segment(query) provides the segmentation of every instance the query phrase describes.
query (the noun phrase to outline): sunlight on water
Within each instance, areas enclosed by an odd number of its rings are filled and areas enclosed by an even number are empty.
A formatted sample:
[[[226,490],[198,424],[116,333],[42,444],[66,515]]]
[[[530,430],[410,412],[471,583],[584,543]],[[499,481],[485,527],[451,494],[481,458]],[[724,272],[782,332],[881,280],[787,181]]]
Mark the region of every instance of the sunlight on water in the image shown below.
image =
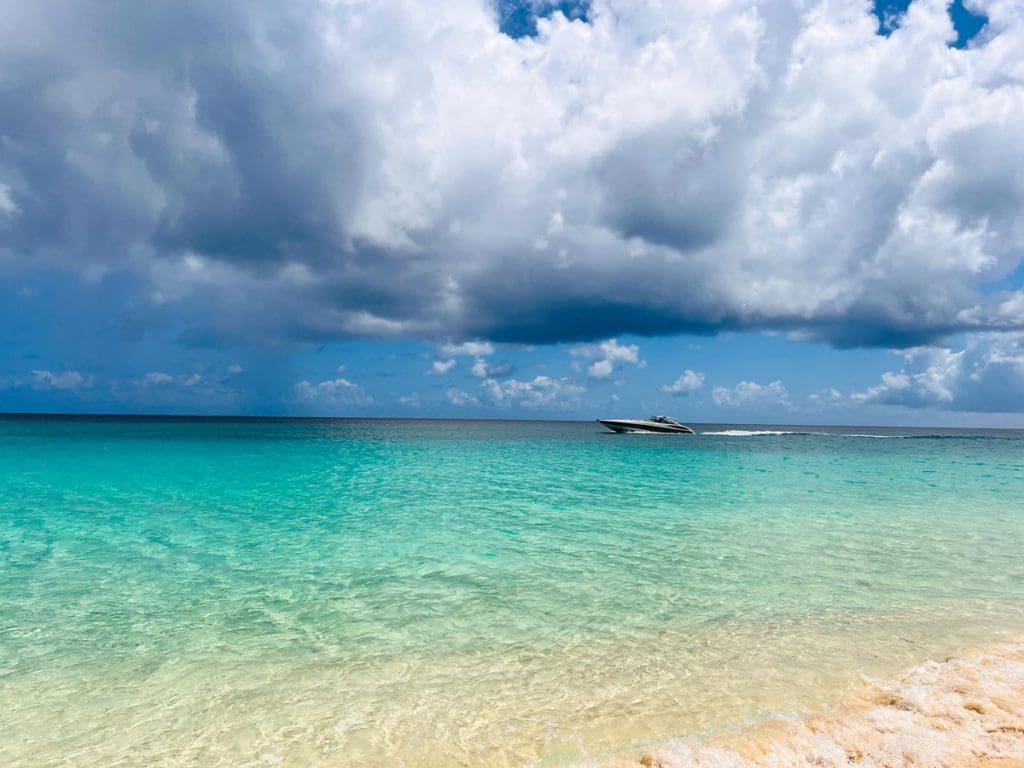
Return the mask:
[[[788,768],[848,768],[851,764],[892,768],[1020,768],[1024,763],[1024,641],[1007,642],[978,654],[942,662],[929,661],[907,671],[894,680],[868,683],[849,690],[836,702],[806,717],[769,716],[736,733],[727,733],[705,739],[677,738],[624,756],[586,763],[609,768],[752,768],[756,766],[784,766]]]
[[[338,423],[0,421],[0,761],[5,765],[357,765],[391,760],[395,765],[559,765],[613,754],[625,745],[721,731],[775,712],[803,712],[857,682],[861,672],[885,676],[930,657],[940,659],[1024,630],[1024,444],[1019,433],[911,434],[888,440],[774,429],[703,428],[711,434],[650,439],[604,434],[597,425],[542,423],[342,422]]]

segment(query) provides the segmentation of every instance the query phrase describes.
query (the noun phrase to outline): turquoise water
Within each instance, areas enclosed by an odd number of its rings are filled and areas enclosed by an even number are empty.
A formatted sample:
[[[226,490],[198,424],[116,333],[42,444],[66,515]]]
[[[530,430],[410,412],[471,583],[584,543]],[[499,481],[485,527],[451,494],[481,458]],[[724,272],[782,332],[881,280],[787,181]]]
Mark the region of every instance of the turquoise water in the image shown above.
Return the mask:
[[[820,701],[866,672],[879,674],[1024,630],[1024,432],[831,429],[832,434],[614,435],[591,423],[375,421],[157,421],[0,419],[0,763],[9,766],[70,765],[487,765],[560,764],[612,753],[624,745],[725,728],[771,711],[795,711]],[[698,432],[726,432],[736,427],[697,426]]]

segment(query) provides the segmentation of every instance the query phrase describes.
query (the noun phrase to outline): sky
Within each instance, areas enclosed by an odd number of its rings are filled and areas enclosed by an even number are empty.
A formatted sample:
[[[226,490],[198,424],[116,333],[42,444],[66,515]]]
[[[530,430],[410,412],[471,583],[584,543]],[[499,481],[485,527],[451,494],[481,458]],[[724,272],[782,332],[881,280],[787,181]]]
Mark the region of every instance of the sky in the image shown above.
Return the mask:
[[[44,3],[0,0],[0,411],[503,418],[637,417],[664,412],[694,422],[1024,426],[1024,9],[1018,0],[882,0],[599,0],[555,3],[532,0],[325,0],[150,3],[67,0]]]

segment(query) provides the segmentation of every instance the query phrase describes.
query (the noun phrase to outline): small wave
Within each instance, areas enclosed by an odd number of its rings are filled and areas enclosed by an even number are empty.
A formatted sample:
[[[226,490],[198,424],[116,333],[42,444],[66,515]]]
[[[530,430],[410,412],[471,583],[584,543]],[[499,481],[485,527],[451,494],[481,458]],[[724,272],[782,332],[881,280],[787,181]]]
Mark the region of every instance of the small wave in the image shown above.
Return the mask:
[[[699,432],[703,435],[716,435],[724,437],[762,437],[774,435],[797,435],[811,437],[867,437],[880,440],[944,439],[960,440],[967,439],[979,439],[980,435],[949,435],[927,434],[869,434],[865,432],[814,432],[806,430],[760,429],[724,429],[719,432]]]
[[[676,435],[684,435],[687,433],[658,432],[636,429],[638,430],[627,430],[619,434],[642,435],[660,437]]]
[[[747,437],[752,436],[818,436],[838,438],[902,439],[982,439],[981,436],[967,435],[936,435],[926,434],[920,435],[890,434],[850,433],[814,431],[782,430],[723,430],[721,431],[705,431],[698,434],[709,436]]]
[[[608,764],[621,768],[659,767],[666,768],[785,766],[796,768],[807,766],[885,765],[894,768],[923,768],[940,765],[956,768],[970,768],[1024,765],[1024,643],[1018,640],[981,655],[938,663],[931,661],[910,670],[892,682],[868,684],[847,694],[837,705],[808,717],[770,718],[735,735],[709,741],[679,738],[638,756]]]
[[[741,437],[752,436],[772,436],[795,435],[813,435],[832,436],[832,433],[805,431],[760,430],[724,430],[722,431],[709,431],[701,432],[700,435]]]

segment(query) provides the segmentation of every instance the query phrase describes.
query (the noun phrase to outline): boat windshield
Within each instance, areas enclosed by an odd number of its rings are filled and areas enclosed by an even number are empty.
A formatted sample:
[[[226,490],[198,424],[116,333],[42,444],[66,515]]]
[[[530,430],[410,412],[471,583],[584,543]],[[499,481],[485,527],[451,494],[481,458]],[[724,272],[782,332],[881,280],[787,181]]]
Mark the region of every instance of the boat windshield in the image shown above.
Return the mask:
[[[679,422],[673,418],[668,416],[653,416],[648,420],[654,422],[671,425],[675,425],[680,426]]]

